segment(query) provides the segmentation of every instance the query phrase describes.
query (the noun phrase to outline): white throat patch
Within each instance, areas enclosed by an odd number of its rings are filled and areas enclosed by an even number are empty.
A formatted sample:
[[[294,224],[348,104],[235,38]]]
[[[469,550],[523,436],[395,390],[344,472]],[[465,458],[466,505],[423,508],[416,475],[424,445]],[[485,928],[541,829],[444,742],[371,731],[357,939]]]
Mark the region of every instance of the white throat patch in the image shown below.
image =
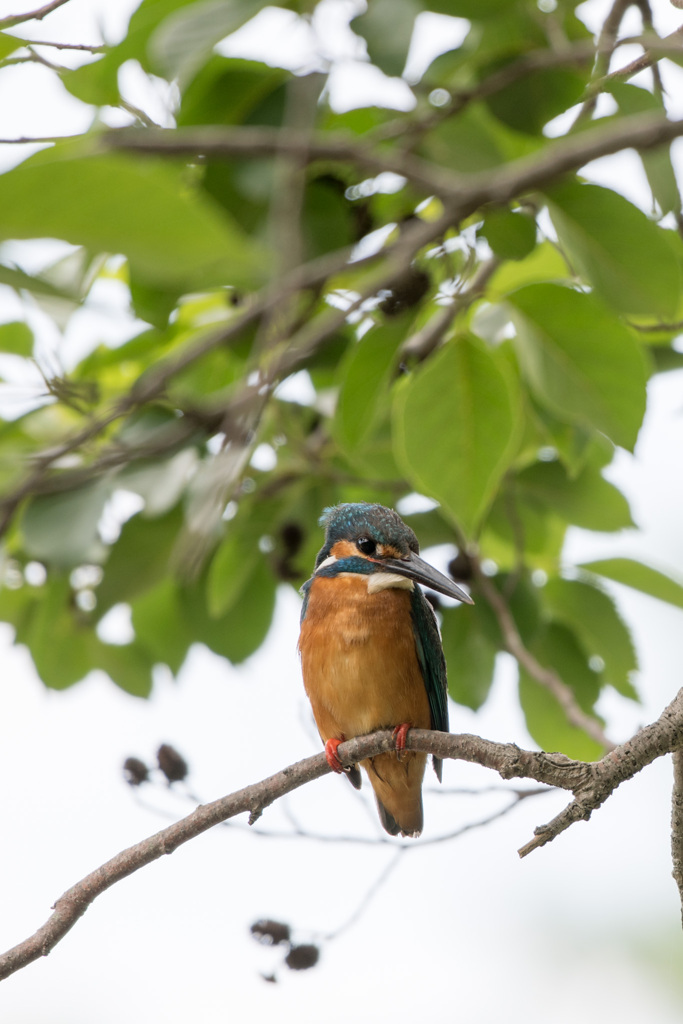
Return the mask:
[[[367,589],[369,594],[376,593],[386,589],[404,589],[412,592],[414,586],[413,581],[403,576],[397,574],[386,572],[376,572],[368,575],[368,580]]]

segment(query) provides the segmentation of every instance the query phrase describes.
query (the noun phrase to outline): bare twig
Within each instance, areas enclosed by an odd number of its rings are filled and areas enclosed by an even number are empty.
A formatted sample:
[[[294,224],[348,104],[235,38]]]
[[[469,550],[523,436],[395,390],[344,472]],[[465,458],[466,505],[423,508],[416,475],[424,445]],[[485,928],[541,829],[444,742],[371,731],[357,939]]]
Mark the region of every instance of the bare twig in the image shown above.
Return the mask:
[[[536,837],[519,851],[521,857],[555,838],[575,821],[589,819],[591,812],[602,804],[618,786],[660,756],[679,748],[683,742],[683,689],[657,720],[595,763],[573,761],[563,755],[522,750],[514,744],[498,743],[471,735],[454,735],[426,730],[410,730],[405,745],[410,749],[434,753],[439,757],[465,760],[495,770],[505,779],[527,778],[574,792],[574,801],[550,823],[536,830]],[[51,917],[31,936],[0,957],[0,980],[50,952],[80,918],[97,897],[119,881],[229,818],[247,811],[253,824],[270,803],[331,771],[323,752],[286,768],[267,779],[198,808],[187,817],[123,851],[78,882],[56,901]],[[395,749],[394,732],[387,730],[344,742],[337,750],[342,763],[354,763]]]
[[[480,265],[471,282],[454,296],[450,305],[440,308],[426,324],[406,340],[401,347],[401,359],[423,361],[432,353],[459,314],[470,307],[473,302],[482,295],[489,280],[500,264],[500,260],[495,256]]]
[[[41,7],[30,12],[18,15],[10,16],[0,19],[0,31],[4,29],[33,20],[40,21],[52,12],[65,4],[69,0],[52,0],[50,2]]]
[[[568,722],[582,730],[599,744],[606,751],[614,749],[614,744],[607,738],[600,723],[580,707],[572,691],[554,670],[543,666],[524,645],[507,602],[473,560],[479,588],[495,613],[501,631],[505,647],[536,682],[552,693],[564,712]]]

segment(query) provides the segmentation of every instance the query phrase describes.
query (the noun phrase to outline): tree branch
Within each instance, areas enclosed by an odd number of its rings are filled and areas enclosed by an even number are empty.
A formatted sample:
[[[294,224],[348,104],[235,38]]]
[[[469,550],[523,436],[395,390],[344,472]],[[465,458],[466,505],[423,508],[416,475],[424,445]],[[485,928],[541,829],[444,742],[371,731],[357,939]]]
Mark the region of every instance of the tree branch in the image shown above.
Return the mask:
[[[521,857],[555,838],[575,821],[588,819],[592,811],[603,803],[617,787],[659,757],[683,745],[683,689],[656,722],[613,750],[597,763],[573,761],[562,754],[527,751],[509,743],[499,743],[468,734],[456,735],[426,730],[411,730],[407,735],[406,747],[447,758],[477,763],[499,773],[503,779],[526,778],[573,792],[575,800],[550,823],[536,829],[535,838],[519,851]],[[99,895],[124,878],[192,840],[210,828],[246,811],[251,825],[259,818],[265,808],[281,797],[331,771],[322,752],[286,768],[264,780],[198,808],[188,816],[116,855],[66,891],[56,902],[51,917],[33,935],[0,956],[0,981],[42,956],[46,956],[70,930]],[[338,751],[342,763],[352,764],[381,753],[395,751],[395,738],[391,729],[343,742]]]
[[[672,834],[671,838],[672,858],[672,875],[678,887],[681,903],[683,923],[683,748],[673,751],[673,761],[674,779],[672,799]]]
[[[209,157],[221,159],[248,158],[274,154],[279,150],[297,155],[306,154],[309,161],[323,159],[353,162],[374,172],[391,171],[407,178],[428,193],[437,195],[451,204],[454,224],[483,204],[506,202],[522,193],[545,185],[563,174],[577,170],[590,161],[626,148],[647,149],[668,143],[683,134],[683,120],[671,121],[659,114],[649,112],[629,116],[555,141],[543,151],[511,162],[489,173],[461,174],[449,171],[408,154],[377,152],[348,138],[332,135],[309,138],[293,131],[284,142],[278,129],[205,127],[184,129],[152,129],[124,128],[104,133],[98,141],[107,148],[155,155]]]
[[[502,634],[505,647],[536,682],[552,693],[564,712],[568,722],[582,730],[593,739],[606,751],[614,750],[614,744],[609,740],[597,719],[583,711],[571,690],[554,670],[543,666],[525,646],[520,635],[507,603],[494,585],[474,562],[478,585],[495,614]]]
[[[42,7],[20,15],[10,16],[0,19],[0,30],[2,30],[32,20],[40,21],[52,12],[65,4],[69,0],[53,0]]]

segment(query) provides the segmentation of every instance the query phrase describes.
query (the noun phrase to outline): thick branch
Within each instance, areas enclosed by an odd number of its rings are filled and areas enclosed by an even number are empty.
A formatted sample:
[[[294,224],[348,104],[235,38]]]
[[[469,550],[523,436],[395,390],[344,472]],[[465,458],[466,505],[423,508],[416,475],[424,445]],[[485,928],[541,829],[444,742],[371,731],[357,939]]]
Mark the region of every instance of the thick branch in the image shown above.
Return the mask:
[[[672,799],[672,833],[671,837],[672,859],[672,875],[678,887],[681,902],[683,922],[683,749],[678,749],[673,752],[674,781]]]
[[[285,146],[279,130],[267,128],[224,128],[210,127],[160,130],[125,128],[105,133],[100,141],[108,148],[167,156],[205,156],[227,159],[273,155],[277,150],[307,156],[307,160],[330,159],[356,163],[375,173],[389,170],[407,178],[430,194],[436,194],[453,204],[454,224],[484,203],[503,203],[531,189],[539,188],[599,157],[611,154],[625,148],[647,149],[668,143],[683,134],[683,120],[670,121],[659,114],[647,113],[629,116],[607,124],[601,124],[548,145],[542,152],[512,162],[495,171],[473,175],[451,172],[406,153],[377,152],[348,138],[331,135],[309,138],[291,132]]]
[[[520,850],[521,856],[548,842],[576,820],[587,820],[592,810],[600,806],[620,783],[630,778],[658,757],[677,749],[683,742],[683,689],[657,721],[595,763],[575,762],[563,755],[522,750],[514,744],[497,743],[472,735],[455,735],[425,730],[411,730],[407,737],[407,748],[433,753],[439,757],[464,760],[495,770],[505,779],[526,778],[574,792],[575,799],[564,812],[547,825],[536,830],[536,838]],[[273,801],[330,772],[323,752],[290,766],[260,782],[208,804],[197,807],[192,814],[116,855],[70,888],[55,902],[53,914],[35,934],[0,956],[0,981],[42,956],[46,956],[69,931],[95,899],[114,884],[218,824],[246,811],[252,824]],[[340,745],[338,752],[343,763],[351,764],[396,748],[393,731],[387,730],[350,740]]]

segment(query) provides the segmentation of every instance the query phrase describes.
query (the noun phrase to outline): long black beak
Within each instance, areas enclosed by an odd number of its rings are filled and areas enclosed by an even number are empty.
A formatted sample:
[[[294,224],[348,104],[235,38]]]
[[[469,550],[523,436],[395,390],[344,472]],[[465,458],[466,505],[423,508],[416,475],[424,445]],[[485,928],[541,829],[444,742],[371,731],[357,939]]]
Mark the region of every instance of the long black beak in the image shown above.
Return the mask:
[[[447,577],[413,552],[407,559],[384,558],[376,562],[392,572],[412,580],[424,586],[473,606],[474,602],[466,592]]]

